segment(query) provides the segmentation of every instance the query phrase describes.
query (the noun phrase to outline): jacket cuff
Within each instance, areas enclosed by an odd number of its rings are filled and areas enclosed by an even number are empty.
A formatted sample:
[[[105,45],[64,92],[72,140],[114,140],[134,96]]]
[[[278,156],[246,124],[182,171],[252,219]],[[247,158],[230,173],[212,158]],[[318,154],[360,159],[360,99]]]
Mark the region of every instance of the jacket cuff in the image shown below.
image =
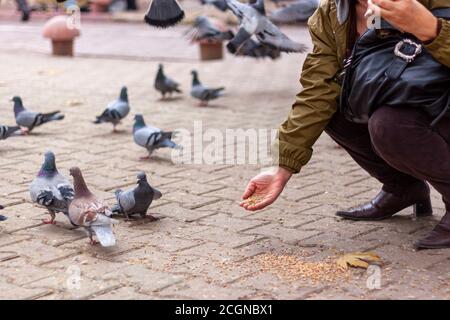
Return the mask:
[[[441,63],[449,67],[450,67],[450,63],[448,55],[448,51],[450,46],[450,21],[443,19],[439,19],[441,26],[440,32],[436,38],[430,43],[424,45],[427,50],[433,55],[433,57]]]
[[[302,161],[299,161],[284,157],[280,157],[279,160],[278,166],[282,167],[295,174],[300,172],[300,171],[303,166],[301,162]]]

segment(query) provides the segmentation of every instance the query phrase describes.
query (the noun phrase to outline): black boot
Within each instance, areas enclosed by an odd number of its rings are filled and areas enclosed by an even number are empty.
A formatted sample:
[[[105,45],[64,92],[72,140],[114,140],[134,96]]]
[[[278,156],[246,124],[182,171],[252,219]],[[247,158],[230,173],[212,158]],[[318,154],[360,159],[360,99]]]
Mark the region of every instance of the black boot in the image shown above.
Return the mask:
[[[426,183],[421,183],[408,188],[402,196],[395,195],[382,190],[373,200],[368,203],[346,211],[338,211],[336,215],[346,219],[357,220],[381,220],[392,217],[393,215],[410,206],[414,206],[414,211],[416,215],[421,217],[432,215],[432,209],[430,197],[430,189]]]

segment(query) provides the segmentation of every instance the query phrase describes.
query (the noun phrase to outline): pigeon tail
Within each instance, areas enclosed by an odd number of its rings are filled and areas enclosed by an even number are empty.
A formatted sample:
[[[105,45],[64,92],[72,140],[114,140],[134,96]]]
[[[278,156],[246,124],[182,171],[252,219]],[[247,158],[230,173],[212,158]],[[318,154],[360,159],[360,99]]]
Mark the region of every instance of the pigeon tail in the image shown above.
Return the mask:
[[[91,227],[95,234],[98,240],[103,247],[110,247],[115,245],[116,244],[116,240],[111,228],[111,226],[95,225],[91,226]]]
[[[181,21],[184,18],[185,14],[176,0],[153,0],[148,11],[145,16],[144,19],[145,22],[150,25],[161,28],[166,28],[174,25]]]
[[[63,120],[65,116],[64,115],[59,113],[59,111],[56,111],[51,113],[45,114],[43,114],[43,119],[42,123],[51,122],[49,121],[54,121]]]

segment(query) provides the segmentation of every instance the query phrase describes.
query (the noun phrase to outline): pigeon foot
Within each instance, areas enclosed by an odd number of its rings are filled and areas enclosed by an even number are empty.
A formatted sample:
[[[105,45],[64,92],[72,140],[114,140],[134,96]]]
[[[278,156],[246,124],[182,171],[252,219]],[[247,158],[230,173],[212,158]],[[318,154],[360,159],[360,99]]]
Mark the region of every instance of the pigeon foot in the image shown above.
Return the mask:
[[[96,240],[95,240],[92,238],[90,238],[90,242],[89,240],[90,245],[94,246],[100,244],[100,242]]]
[[[138,159],[143,160],[149,160],[150,159],[150,155],[146,155],[148,156],[141,157]]]
[[[143,217],[145,219],[149,221],[150,222],[154,222],[160,220],[160,218],[152,216],[153,215],[148,214],[147,215]]]
[[[29,135],[30,132],[28,128],[24,128],[22,126],[20,130],[22,135]]]
[[[53,220],[55,219],[46,219],[42,220],[43,223],[49,225],[56,225],[56,221]]]

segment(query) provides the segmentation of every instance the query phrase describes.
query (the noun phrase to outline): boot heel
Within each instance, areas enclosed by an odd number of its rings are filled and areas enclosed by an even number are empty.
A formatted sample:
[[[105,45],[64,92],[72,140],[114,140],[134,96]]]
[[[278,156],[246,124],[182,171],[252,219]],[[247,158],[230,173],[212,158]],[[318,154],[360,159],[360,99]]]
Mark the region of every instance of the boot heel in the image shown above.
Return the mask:
[[[431,216],[433,213],[431,202],[430,198],[426,200],[421,202],[416,203],[414,206],[414,212],[417,217],[424,217]]]

